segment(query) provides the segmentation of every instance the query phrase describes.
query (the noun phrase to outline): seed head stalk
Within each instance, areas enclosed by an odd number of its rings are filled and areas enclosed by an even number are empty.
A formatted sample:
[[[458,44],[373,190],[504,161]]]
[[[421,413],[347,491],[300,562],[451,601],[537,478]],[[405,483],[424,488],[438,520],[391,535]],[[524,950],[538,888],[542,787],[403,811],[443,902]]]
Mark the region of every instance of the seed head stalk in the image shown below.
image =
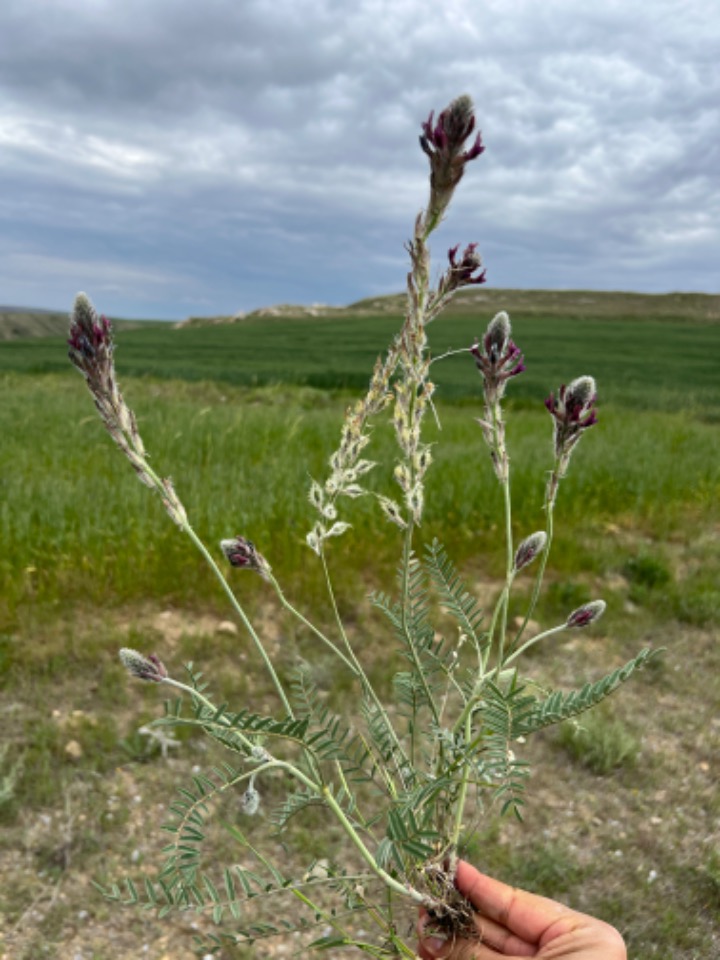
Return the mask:
[[[321,544],[319,553],[325,578],[326,586],[340,634],[356,673],[360,680],[364,691],[370,698],[383,721],[384,726],[392,739],[397,753],[396,762],[400,779],[404,787],[405,779],[403,771],[409,767],[409,761],[386,710],[356,655],[350,642],[341,616],[337,604],[323,545]]]
[[[253,625],[249,619],[215,560],[193,528],[183,510],[182,522],[178,524],[183,532],[187,534],[201,554],[216,577],[235,611],[248,632],[269,674],[278,695],[288,716],[295,717],[281,681],[264,646]],[[144,469],[156,488],[163,493],[166,491],[166,484],[145,461]]]
[[[547,483],[545,496],[546,528],[547,540],[536,578],[529,607],[520,629],[514,639],[515,647],[519,643],[538,601],[553,536],[553,516],[560,483],[567,473],[572,453],[585,431],[597,423],[597,412],[595,406],[597,398],[597,387],[593,377],[585,375],[574,379],[570,384],[561,386],[556,395],[552,392],[544,403],[553,420],[555,461]]]
[[[289,717],[294,717],[294,713],[285,692],[281,681],[263,644],[246,614],[214,559],[191,526],[187,524],[185,531],[203,556],[220,583],[232,606],[250,635],[257,650],[266,667],[286,712]]]
[[[357,664],[349,659],[335,643],[331,640],[316,626],[310,621],[288,600],[276,578],[271,573],[268,580],[274,588],[282,605],[332,651],[356,677],[362,677]]]
[[[554,526],[554,513],[555,499],[551,500],[546,496],[544,507],[546,515],[546,543],[535,578],[531,599],[521,625],[513,640],[512,647],[517,649],[538,602],[542,586],[548,558],[553,540]],[[512,659],[516,658],[514,654]]]
[[[141,482],[158,493],[168,514],[178,527],[190,537],[220,582],[223,589],[254,643],[267,669],[287,715],[293,717],[293,712],[281,682],[259,637],[215,561],[190,524],[186,511],[178,496],[170,479],[160,477],[149,464],[147,454],[132,411],[125,401],[117,383],[114,361],[114,343],[111,323],[105,318],[98,315],[86,294],[79,294],[76,298],[70,323],[69,358],[85,379],[99,414],[112,439],[129,461]]]

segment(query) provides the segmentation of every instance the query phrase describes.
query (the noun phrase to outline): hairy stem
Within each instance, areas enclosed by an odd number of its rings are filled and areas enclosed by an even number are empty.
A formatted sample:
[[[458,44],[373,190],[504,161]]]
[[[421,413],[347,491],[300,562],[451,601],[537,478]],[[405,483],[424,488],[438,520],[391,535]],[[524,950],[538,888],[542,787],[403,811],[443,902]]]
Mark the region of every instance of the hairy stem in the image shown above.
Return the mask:
[[[530,603],[520,628],[514,638],[512,646],[517,646],[537,605],[541,590],[548,558],[553,539],[554,525],[554,501],[546,500],[545,506],[547,517],[546,530],[547,538],[536,576]]]
[[[293,711],[280,680],[270,658],[253,626],[212,556],[190,525],[186,524],[184,529],[203,556],[218,579],[231,604],[249,633],[268,671],[285,710],[288,716],[294,717]]]
[[[518,649],[511,654],[505,661],[504,666],[506,667],[518,658],[528,649],[544,638],[561,632],[567,629],[567,624],[564,623],[560,625],[542,632],[534,636],[527,641]]]
[[[276,591],[277,595],[284,607],[304,625],[334,653],[338,658],[342,660],[355,676],[360,676],[357,666],[318,628],[310,621],[288,601],[279,584],[271,572],[268,576],[270,582]]]
[[[320,556],[325,576],[326,584],[331,603],[341,637],[363,687],[364,692],[369,696],[379,713],[388,732],[392,739],[403,767],[409,766],[409,762],[385,708],[379,698],[357,657],[350,643],[341,617],[338,608],[325,556],[324,550],[320,549]],[[399,768],[400,779],[404,782],[404,776]]]
[[[428,684],[422,664],[419,658],[409,625],[408,617],[409,603],[409,574],[412,557],[412,539],[414,528],[413,520],[410,518],[405,534],[403,554],[403,566],[402,599],[401,603],[403,632],[418,675],[420,679],[435,725],[439,725],[439,716],[432,692]]]
[[[470,773],[470,766],[469,762],[465,761],[462,766],[461,780],[455,809],[454,824],[450,839],[452,851],[456,850],[462,828],[462,824],[469,785]],[[472,713],[468,710],[465,722],[465,743],[469,744],[472,734]]]

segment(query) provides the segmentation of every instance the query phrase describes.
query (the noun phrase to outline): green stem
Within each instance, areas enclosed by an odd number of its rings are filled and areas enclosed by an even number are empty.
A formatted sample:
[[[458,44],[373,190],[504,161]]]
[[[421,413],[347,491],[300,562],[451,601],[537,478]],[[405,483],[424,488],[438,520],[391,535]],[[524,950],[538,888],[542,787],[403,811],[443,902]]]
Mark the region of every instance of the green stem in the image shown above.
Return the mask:
[[[336,645],[299,611],[288,601],[275,577],[270,573],[268,578],[275,590],[283,606],[301,622],[339,658],[341,659],[354,675],[359,676],[357,667]]]
[[[375,858],[362,841],[357,832],[332,794],[329,788],[325,784],[315,782],[290,762],[274,758],[268,753],[268,762],[259,767],[256,772],[263,772],[273,769],[282,769],[295,779],[299,781],[315,794],[323,799],[334,813],[342,828],[363,859],[371,869],[374,874],[393,890],[405,897],[409,897],[417,903],[424,903],[427,898],[410,886],[401,884],[376,863]]]
[[[231,604],[246,628],[263,660],[285,709],[289,717],[295,717],[278,676],[266,651],[252,624],[248,618],[220,569],[211,555],[186,518],[185,517],[180,527],[190,538],[201,553],[215,575],[218,579]],[[144,469],[152,480],[160,496],[165,499],[167,493],[162,480],[148,464],[144,462]]]
[[[360,679],[365,692],[371,699],[383,720],[385,726],[392,739],[404,766],[409,766],[409,762],[387,713],[364,670],[357,658],[347,636],[343,622],[339,612],[324,551],[321,547],[320,555],[325,577],[327,588],[334,614],[342,640],[354,665],[356,674]],[[404,777],[399,768],[400,779],[404,782]]]
[[[502,617],[497,660],[496,677],[496,683],[499,676],[503,661],[507,630],[507,619],[510,593],[515,574],[511,514],[511,504],[509,478],[507,476],[503,482],[505,512],[507,553],[506,582],[503,593],[504,599],[501,612]]]
[[[564,623],[560,625],[542,632],[531,638],[511,655],[507,659],[502,666],[506,668],[524,652],[539,641],[544,638],[561,632],[567,629],[567,624]]]
[[[361,840],[352,825],[347,819],[341,807],[337,804],[328,787],[323,785],[320,792],[325,800],[331,808],[351,841],[358,851],[360,855],[377,876],[392,890],[419,903],[424,903],[426,898],[412,887],[401,884],[377,864],[373,856]],[[308,784],[311,782],[304,778]],[[286,768],[291,765],[285,764]]]
[[[506,603],[507,587],[507,582],[503,587],[494,607],[493,614],[488,632],[486,645],[484,654],[482,658],[482,664],[480,674],[476,683],[476,687],[483,681],[491,651],[495,633],[498,618],[503,605]]]
[[[412,553],[412,539],[414,528],[413,520],[409,519],[404,542],[403,559],[402,604],[401,602],[403,632],[424,692],[436,726],[439,726],[439,717],[436,704],[426,678],[424,670],[418,656],[414,641],[409,628],[408,621],[409,593],[409,571]]]
[[[453,850],[456,850],[462,828],[462,821],[466,802],[470,776],[470,767],[468,762],[463,762],[462,775],[455,812],[454,824],[450,840]],[[465,721],[465,743],[469,744],[472,733],[472,714],[468,711]]]
[[[554,501],[550,502],[546,502],[547,526],[546,532],[547,536],[546,544],[540,561],[540,565],[536,576],[530,603],[522,624],[514,639],[513,644],[515,646],[519,643],[524,632],[537,604],[542,586],[544,575],[553,538]]]
[[[294,719],[294,713],[270,658],[252,624],[248,618],[214,559],[188,522],[183,528],[201,553],[219,581],[231,604],[249,633],[270,675],[287,715]]]
[[[217,713],[217,709],[207,698],[194,688],[166,676],[161,682],[183,691],[189,694],[215,713]],[[248,750],[252,750],[255,745],[240,731],[234,728],[232,723],[226,716],[221,716],[218,721],[222,723],[232,731]]]

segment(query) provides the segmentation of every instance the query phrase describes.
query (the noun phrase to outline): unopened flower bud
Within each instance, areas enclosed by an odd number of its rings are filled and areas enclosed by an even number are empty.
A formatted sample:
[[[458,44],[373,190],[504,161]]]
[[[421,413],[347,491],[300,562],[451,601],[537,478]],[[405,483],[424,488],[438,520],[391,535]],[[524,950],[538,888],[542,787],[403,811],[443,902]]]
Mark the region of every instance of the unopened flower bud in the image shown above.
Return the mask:
[[[519,571],[530,564],[545,548],[547,541],[547,534],[543,531],[539,531],[534,533],[524,540],[518,547],[515,556],[514,566],[516,571]]]
[[[490,323],[481,342],[477,342],[470,349],[484,382],[484,388],[487,402],[491,406],[503,396],[506,382],[511,378],[520,374],[525,370],[523,354],[511,338],[511,325],[507,313],[499,312]]]
[[[585,430],[597,423],[597,414],[595,408],[597,394],[595,380],[590,376],[583,376],[573,380],[568,386],[562,385],[557,396],[551,393],[544,403],[554,420],[555,448],[557,458],[565,461]],[[564,462],[563,473],[568,463]]]
[[[492,319],[488,325],[484,339],[484,346],[489,356],[494,357],[499,357],[504,352],[505,346],[510,337],[511,331],[511,326],[508,314],[502,310]]]
[[[606,603],[602,600],[594,600],[580,607],[571,613],[566,622],[567,628],[581,628],[587,626],[600,618],[603,614],[606,608]]]
[[[566,391],[565,400],[567,406],[575,406],[586,407],[594,402],[597,392],[595,379],[592,376],[586,375],[575,379],[568,386]]]
[[[119,653],[120,660],[129,674],[140,679],[159,683],[168,676],[166,668],[155,654],[145,656],[130,648],[122,648]]]
[[[241,536],[237,536],[232,539],[222,540],[220,545],[227,559],[232,566],[257,572],[266,580],[272,568],[257,550],[252,542]]]

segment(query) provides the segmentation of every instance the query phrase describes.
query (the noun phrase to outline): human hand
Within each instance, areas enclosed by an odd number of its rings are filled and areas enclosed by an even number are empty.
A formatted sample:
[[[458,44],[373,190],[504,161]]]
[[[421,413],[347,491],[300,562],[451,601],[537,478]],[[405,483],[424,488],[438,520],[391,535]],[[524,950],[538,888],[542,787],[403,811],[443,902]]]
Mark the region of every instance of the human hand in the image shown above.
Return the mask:
[[[626,948],[618,931],[602,921],[575,911],[553,900],[513,888],[482,874],[469,864],[459,861],[455,885],[477,911],[475,922],[480,939],[459,939],[454,942],[427,937],[423,930],[428,918],[421,918],[419,956],[423,960],[496,960],[501,957],[511,960],[534,956],[545,960],[627,960]]]

